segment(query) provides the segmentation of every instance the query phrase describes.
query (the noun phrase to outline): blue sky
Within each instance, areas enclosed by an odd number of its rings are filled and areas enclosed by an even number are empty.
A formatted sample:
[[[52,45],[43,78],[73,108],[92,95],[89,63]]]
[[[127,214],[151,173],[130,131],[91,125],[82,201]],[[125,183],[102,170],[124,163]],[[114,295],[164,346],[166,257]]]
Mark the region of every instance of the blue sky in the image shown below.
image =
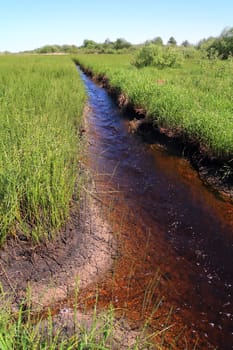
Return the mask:
[[[46,44],[70,44],[81,45],[84,39],[91,39],[101,43],[107,38],[114,41],[118,38],[124,38],[133,43],[139,43],[157,36],[161,36],[165,43],[171,35],[180,43],[186,39],[193,43],[197,43],[202,37],[217,36],[226,27],[233,26],[233,0],[115,0],[0,0],[0,52],[6,50],[15,52],[24,50],[37,48]]]

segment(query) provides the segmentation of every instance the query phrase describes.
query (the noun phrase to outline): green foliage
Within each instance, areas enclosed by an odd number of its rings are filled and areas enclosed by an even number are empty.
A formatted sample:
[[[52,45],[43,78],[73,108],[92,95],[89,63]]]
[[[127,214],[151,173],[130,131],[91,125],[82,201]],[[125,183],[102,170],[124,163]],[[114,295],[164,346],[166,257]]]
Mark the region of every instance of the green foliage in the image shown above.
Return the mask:
[[[170,45],[176,46],[177,44],[177,42],[173,36],[171,36],[168,41],[167,44]]]
[[[122,38],[118,38],[115,42],[112,42],[108,39],[105,40],[104,43],[98,43],[92,40],[84,40],[82,47],[82,50],[86,53],[109,53],[107,54],[116,53],[121,53],[128,50],[132,47],[131,43]]]
[[[233,27],[231,28],[227,28],[223,31],[219,37],[215,38],[212,37],[207,39],[204,39],[198,43],[198,48],[202,50],[206,50],[207,56],[207,57],[212,58],[213,58],[213,56],[217,57],[218,56],[219,58],[226,59],[232,56],[233,56]]]
[[[73,326],[72,330],[68,331],[67,322],[56,323],[50,315],[42,319],[31,310],[31,304],[28,298],[22,302],[17,312],[12,311],[10,305],[10,300],[1,291],[0,298],[1,307],[0,310],[0,349],[3,350],[89,350],[107,350],[116,349],[118,344],[123,339],[119,339],[117,344],[115,332],[122,332],[122,328],[118,324],[114,317],[114,311],[111,306],[104,312],[97,314],[96,307],[92,315],[90,315],[87,326],[77,318],[77,312],[76,307],[73,312]],[[150,337],[146,336],[144,328],[136,338],[126,349],[133,350],[153,349],[155,347],[151,344]],[[166,332],[162,330],[158,333]]]
[[[200,55],[200,51],[198,51],[194,46],[183,46],[182,52],[184,59],[197,59],[203,57]]]
[[[225,30],[223,31],[219,38],[216,38],[212,45],[208,48],[208,51],[210,54],[211,50],[215,50],[222,59],[226,59],[231,56],[233,56],[233,28],[229,28],[231,29]]]
[[[159,37],[155,37],[152,41],[153,44],[159,45],[163,45],[163,41],[161,37],[157,36]]]
[[[123,49],[128,49],[131,45],[131,43],[130,43],[124,39],[122,38],[118,38],[113,45],[116,50]]]
[[[32,51],[31,51],[32,53],[45,54],[63,53],[70,54],[74,54],[78,53],[78,47],[74,45],[46,45],[44,46],[39,48]]]
[[[130,64],[132,57],[124,55],[105,55],[97,56],[85,55],[83,56],[78,56],[78,61],[85,66],[92,70],[97,74],[103,74],[108,77],[111,85],[124,93],[132,104],[142,107],[153,121],[155,125],[157,125],[179,131],[202,145],[202,149],[205,149],[210,155],[230,160],[233,156],[233,120],[232,116],[233,112],[233,104],[232,83],[233,67],[232,60],[211,60],[203,59],[198,55],[193,59],[186,60],[182,66],[173,69],[167,68],[161,69],[149,66],[139,69]]]
[[[208,37],[210,38],[200,40],[198,44],[197,45],[197,49],[204,51],[208,49],[210,46],[211,48],[211,46],[215,40],[215,38],[213,37]]]
[[[77,175],[77,163],[81,147],[80,139],[77,134],[81,121],[82,112],[85,100],[85,93],[83,85],[71,60],[63,56],[1,56],[0,61],[0,121],[1,125],[0,134],[0,242],[2,243],[8,234],[16,234],[21,231],[37,240],[42,237],[51,237],[53,231],[59,227],[67,217],[69,208],[69,202],[72,196]]]
[[[185,47],[188,47],[193,46],[188,42],[190,41],[187,40],[183,41],[181,45]]]
[[[83,42],[83,47],[86,48],[90,49],[95,48],[96,48],[98,44],[94,41],[92,40],[85,39]]]
[[[156,45],[163,45],[163,41],[161,37],[158,36],[156,37],[155,38],[151,40],[147,40],[145,43],[145,45],[155,44]]]
[[[163,47],[159,45],[155,45],[151,44],[152,45],[147,45],[142,48],[138,53],[133,62],[134,65],[139,68],[148,66],[152,66],[160,68],[171,67],[176,67],[182,64],[182,53],[178,50],[172,47]]]

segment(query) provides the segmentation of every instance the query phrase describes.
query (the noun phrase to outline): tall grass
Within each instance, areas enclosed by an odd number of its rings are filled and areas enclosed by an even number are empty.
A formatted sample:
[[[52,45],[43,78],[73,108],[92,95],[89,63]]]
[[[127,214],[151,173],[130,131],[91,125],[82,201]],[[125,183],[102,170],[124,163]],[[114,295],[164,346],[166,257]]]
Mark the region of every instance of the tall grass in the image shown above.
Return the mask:
[[[81,55],[76,58],[77,62],[90,69],[95,73],[107,76],[111,85],[127,95],[128,100],[133,104],[144,109],[155,125],[181,131],[185,137],[188,137],[200,143],[202,148],[206,150],[209,155],[230,160],[233,155],[233,85],[232,81],[233,71],[233,60],[226,61],[201,59],[197,57],[194,59],[186,59],[181,67],[160,69],[155,67],[147,67],[139,69],[135,68],[131,63],[132,57],[128,55]]]
[[[63,222],[68,214],[69,202],[71,198],[77,173],[77,166],[79,157],[82,150],[78,135],[85,98],[85,93],[83,85],[71,60],[66,57],[12,56],[1,56],[0,61],[0,200],[0,243],[3,243],[8,234],[16,234],[21,231],[38,239],[51,236],[54,229],[59,227]]]

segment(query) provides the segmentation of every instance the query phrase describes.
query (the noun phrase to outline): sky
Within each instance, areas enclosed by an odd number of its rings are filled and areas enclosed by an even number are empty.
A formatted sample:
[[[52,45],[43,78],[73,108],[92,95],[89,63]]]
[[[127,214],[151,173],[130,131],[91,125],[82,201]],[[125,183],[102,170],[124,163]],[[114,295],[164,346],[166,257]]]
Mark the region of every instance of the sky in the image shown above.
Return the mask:
[[[161,36],[165,44],[172,35],[179,44],[185,40],[195,44],[200,40],[212,36],[218,36],[224,28],[233,26],[233,0],[111,0],[0,0],[0,52],[7,51],[16,52],[34,49],[49,44],[73,44],[78,46],[82,45],[84,39],[89,39],[99,42],[104,42],[108,37],[112,42],[119,38],[124,38],[134,44]]]

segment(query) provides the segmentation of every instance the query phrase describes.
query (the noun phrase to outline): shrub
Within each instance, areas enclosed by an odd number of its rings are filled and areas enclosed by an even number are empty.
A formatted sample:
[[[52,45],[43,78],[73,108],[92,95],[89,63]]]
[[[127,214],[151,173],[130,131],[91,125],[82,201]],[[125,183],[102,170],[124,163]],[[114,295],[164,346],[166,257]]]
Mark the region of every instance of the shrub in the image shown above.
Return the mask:
[[[176,48],[170,46],[168,47],[164,47],[151,44],[153,45],[149,45],[145,46],[140,50],[132,63],[137,67],[139,68],[147,66],[152,66],[160,68],[171,67],[176,67],[181,65],[183,58],[182,53]]]

